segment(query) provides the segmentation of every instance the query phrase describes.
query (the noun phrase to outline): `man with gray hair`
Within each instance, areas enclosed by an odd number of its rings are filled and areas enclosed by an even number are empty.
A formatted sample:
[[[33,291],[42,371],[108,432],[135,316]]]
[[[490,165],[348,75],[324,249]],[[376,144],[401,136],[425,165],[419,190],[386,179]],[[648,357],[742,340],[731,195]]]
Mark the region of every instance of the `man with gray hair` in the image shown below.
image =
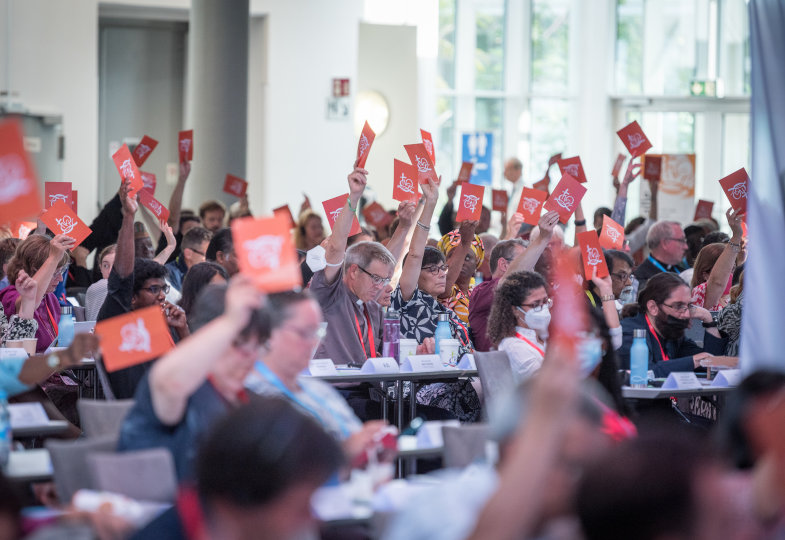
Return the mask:
[[[633,274],[639,283],[639,290],[641,290],[652,276],[662,272],[680,273],[687,268],[684,257],[688,247],[686,238],[680,224],[675,221],[659,221],[652,226],[647,233],[646,242],[650,252],[649,257],[637,267]]]

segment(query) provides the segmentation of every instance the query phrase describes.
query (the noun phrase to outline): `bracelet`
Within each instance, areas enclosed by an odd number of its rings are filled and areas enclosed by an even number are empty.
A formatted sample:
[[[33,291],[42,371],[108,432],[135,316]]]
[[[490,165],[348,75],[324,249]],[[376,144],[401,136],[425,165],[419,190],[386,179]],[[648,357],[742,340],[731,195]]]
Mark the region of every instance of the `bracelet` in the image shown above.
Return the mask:
[[[615,296],[611,293],[612,294],[602,295],[600,298],[602,302],[611,301],[615,301]]]
[[[718,324],[716,320],[712,320],[712,322],[707,323],[706,321],[702,322],[703,329],[704,328],[714,328],[718,326]]]
[[[581,220],[575,220],[574,223],[575,226],[585,226],[587,222],[586,221],[585,219]]]
[[[330,263],[325,261],[325,265],[329,267],[337,267],[343,265],[345,258],[342,258],[341,261],[340,261],[336,263]]]
[[[733,248],[735,252],[740,252],[741,250],[741,243],[735,243],[731,241],[728,241],[727,244]]]
[[[416,225],[427,232],[428,231],[429,231],[431,227],[425,225],[418,220],[417,219]]]
[[[347,196],[347,203],[349,206],[349,207],[353,214],[356,214],[357,209],[354,207],[352,205],[351,201],[350,196]]]

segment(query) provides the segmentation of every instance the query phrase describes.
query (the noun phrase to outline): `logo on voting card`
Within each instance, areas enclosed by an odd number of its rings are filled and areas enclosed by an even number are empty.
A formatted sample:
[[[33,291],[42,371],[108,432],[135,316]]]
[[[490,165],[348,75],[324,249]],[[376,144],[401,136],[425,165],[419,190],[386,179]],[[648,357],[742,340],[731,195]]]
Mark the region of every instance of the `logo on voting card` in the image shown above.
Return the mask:
[[[143,158],[146,154],[150,153],[151,150],[149,146],[145,144],[139,144],[136,148],[135,153],[139,159]]]
[[[68,215],[65,215],[61,218],[55,218],[56,223],[61,230],[61,234],[69,234],[77,225],[79,223]]]
[[[50,194],[49,197],[49,206],[50,206],[54,205],[57,201],[61,201],[66,202],[68,197],[64,194]]]
[[[370,217],[371,217],[373,221],[378,223],[384,220],[385,218],[386,213],[384,211],[377,208],[374,208],[370,213]]]
[[[18,155],[11,154],[0,158],[0,203],[7,203],[29,192],[31,187],[24,175],[25,169],[23,161]]]
[[[431,171],[430,165],[427,159],[421,156],[415,156],[416,162],[417,167],[419,172],[424,173]]]
[[[122,341],[118,349],[120,352],[130,352],[138,351],[150,353],[151,349],[151,337],[149,332],[146,327],[142,318],[138,318],[136,323],[129,323],[123,326],[120,331]]]
[[[187,138],[186,138],[179,140],[179,149],[180,151],[185,153],[189,152],[191,144],[191,139]]]
[[[162,206],[159,202],[152,200],[149,203],[149,208],[154,212],[157,217],[160,217],[162,212]]]
[[[331,223],[334,224],[337,220],[341,213],[343,209],[344,208],[338,208],[338,209],[332,211],[330,214]]]
[[[359,156],[363,156],[366,152],[370,146],[370,144],[365,134],[362,134],[359,143]]]
[[[575,163],[567,165],[564,169],[564,171],[568,174],[576,178],[579,176],[579,165],[576,163]]]
[[[120,170],[122,175],[124,179],[131,179],[135,178],[135,177],[131,163],[131,159],[125,159],[121,165]]]
[[[265,235],[244,242],[243,246],[247,253],[248,262],[255,268],[259,269],[264,268],[274,269],[280,267],[280,256],[283,244],[283,237],[272,235]]]
[[[537,198],[525,197],[524,196],[523,201],[522,208],[529,213],[532,214],[535,212],[540,203],[540,202]]]
[[[155,178],[155,176],[149,173],[142,173],[141,176],[142,176],[143,186],[145,188],[152,189],[154,186],[153,182]]]
[[[587,246],[587,265],[595,266],[601,263],[601,258],[599,250],[595,247]]]
[[[645,138],[642,134],[638,133],[632,133],[627,136],[629,145],[632,150],[637,148],[646,142]]]
[[[568,189],[566,189],[554,200],[558,205],[566,210],[571,211],[575,203],[574,196],[570,195]]]
[[[232,188],[231,188],[234,192],[238,194],[241,192],[242,188],[242,184],[243,183],[238,180],[234,180],[232,184]]]
[[[465,195],[464,197],[463,206],[469,210],[470,212],[474,213],[479,202],[479,197],[475,195]]]
[[[398,186],[400,190],[404,192],[414,194],[414,189],[413,181],[406,177],[404,173],[402,173],[400,179]]]
[[[431,141],[429,140],[424,140],[423,143],[427,151],[430,155],[433,155],[433,145]]]
[[[736,184],[729,189],[729,194],[736,200],[740,199],[747,198],[747,184],[745,180]]]
[[[608,237],[613,243],[617,243],[621,235],[620,231],[614,227],[610,226],[612,225],[607,225],[606,228],[606,233]]]

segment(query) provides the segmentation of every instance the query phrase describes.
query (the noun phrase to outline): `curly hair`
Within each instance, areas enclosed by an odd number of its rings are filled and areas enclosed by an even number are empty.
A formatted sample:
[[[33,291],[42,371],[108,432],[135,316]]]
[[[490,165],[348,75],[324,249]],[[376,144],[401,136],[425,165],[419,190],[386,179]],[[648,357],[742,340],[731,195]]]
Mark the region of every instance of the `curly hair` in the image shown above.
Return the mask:
[[[39,234],[31,234],[17,246],[16,250],[8,263],[7,274],[10,284],[14,284],[21,270],[24,270],[31,278],[41,267],[49,256],[51,239],[47,236]],[[62,267],[70,261],[69,253],[65,252],[61,260],[58,264],[58,267]]]
[[[512,274],[505,279],[495,292],[487,327],[487,336],[494,345],[498,345],[501,340],[515,333],[516,322],[511,310],[524,303],[526,299],[532,291],[541,288],[547,289],[545,280],[539,273],[528,271],[520,271]]]
[[[168,275],[168,270],[162,265],[151,259],[136,258],[134,262],[134,269],[133,273],[134,277],[133,291],[133,295],[137,295],[144,285],[145,281],[149,279],[156,279],[160,278],[165,280]]]

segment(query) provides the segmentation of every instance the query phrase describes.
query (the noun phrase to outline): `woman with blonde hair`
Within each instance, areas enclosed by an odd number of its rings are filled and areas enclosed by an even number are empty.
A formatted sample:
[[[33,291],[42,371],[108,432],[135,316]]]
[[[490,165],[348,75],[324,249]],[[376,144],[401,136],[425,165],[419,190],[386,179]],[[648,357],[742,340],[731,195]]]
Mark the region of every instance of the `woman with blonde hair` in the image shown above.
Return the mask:
[[[294,238],[296,248],[300,250],[307,251],[319,245],[325,238],[323,225],[321,216],[310,209],[305,209],[300,215],[295,229]]]

